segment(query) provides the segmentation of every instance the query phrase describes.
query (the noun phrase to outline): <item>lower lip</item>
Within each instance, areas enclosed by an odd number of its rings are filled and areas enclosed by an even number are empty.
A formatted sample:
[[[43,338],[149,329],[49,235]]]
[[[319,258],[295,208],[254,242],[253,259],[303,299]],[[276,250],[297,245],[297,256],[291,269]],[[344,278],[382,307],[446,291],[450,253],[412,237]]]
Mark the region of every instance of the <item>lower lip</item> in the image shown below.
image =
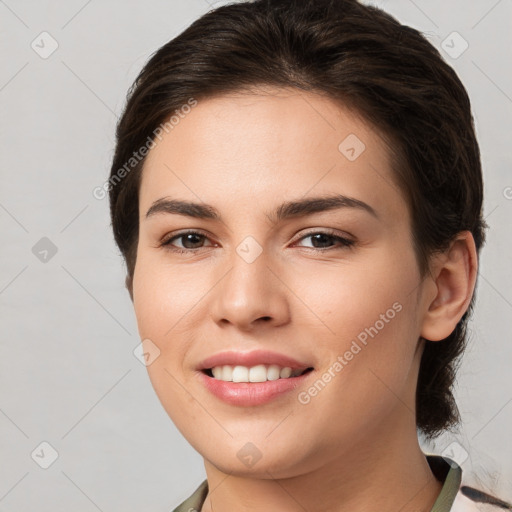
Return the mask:
[[[239,383],[222,381],[209,376],[200,370],[199,376],[206,388],[213,394],[222,400],[230,404],[238,406],[255,406],[267,403],[301,386],[313,371],[311,370],[304,374],[296,377],[282,378],[272,381],[268,381],[256,383],[249,383],[243,382]]]

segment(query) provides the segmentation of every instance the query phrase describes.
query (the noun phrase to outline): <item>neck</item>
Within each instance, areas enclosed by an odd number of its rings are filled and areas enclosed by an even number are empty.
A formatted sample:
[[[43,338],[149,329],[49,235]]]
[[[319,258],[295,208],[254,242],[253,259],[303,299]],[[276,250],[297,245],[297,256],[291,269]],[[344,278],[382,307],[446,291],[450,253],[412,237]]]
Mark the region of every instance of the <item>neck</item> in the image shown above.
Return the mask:
[[[372,432],[367,431],[363,438],[333,455],[333,459],[321,466],[293,477],[274,478],[268,470],[263,476],[256,478],[250,476],[225,473],[208,461],[204,461],[210,490],[200,512],[226,512],[234,510],[238,512],[266,512],[270,509],[285,512],[298,512],[322,510],[322,512],[366,512],[377,509],[381,512],[430,512],[443,486],[434,476],[419,445],[413,415],[402,403],[402,414],[386,425],[381,425]]]

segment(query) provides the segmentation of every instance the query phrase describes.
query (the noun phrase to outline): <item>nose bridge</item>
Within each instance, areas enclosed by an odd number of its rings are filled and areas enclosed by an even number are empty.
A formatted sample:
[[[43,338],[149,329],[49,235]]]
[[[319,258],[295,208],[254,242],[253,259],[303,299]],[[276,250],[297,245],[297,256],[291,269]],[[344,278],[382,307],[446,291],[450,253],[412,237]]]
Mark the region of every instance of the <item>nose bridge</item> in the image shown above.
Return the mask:
[[[225,284],[223,296],[230,302],[230,307],[245,307],[255,306],[269,291],[268,288],[274,287],[275,283],[270,279],[269,258],[268,250],[263,248],[255,238],[251,236],[247,236],[234,249],[228,258],[232,269]]]
[[[222,278],[215,296],[215,303],[213,307],[213,314],[216,321],[228,321],[241,327],[247,327],[253,322],[264,317],[279,322],[283,321],[288,309],[283,288],[274,273],[268,251],[264,249],[254,237],[246,236],[238,245],[233,247],[232,252],[225,258],[230,270]]]

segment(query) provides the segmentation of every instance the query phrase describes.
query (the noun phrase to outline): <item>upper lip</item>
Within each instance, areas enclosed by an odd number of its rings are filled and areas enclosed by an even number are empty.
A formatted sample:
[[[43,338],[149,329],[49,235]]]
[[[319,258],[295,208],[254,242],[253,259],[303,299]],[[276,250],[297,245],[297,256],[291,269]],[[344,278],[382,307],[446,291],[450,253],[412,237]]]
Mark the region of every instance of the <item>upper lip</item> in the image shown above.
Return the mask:
[[[270,365],[274,364],[283,367],[289,367],[293,370],[298,369],[306,369],[313,366],[309,364],[300,362],[290,356],[266,350],[255,350],[250,352],[230,351],[226,351],[215,354],[203,360],[198,366],[198,370],[210,369],[217,366],[230,365],[234,366],[238,365],[242,366],[251,367],[263,364]]]

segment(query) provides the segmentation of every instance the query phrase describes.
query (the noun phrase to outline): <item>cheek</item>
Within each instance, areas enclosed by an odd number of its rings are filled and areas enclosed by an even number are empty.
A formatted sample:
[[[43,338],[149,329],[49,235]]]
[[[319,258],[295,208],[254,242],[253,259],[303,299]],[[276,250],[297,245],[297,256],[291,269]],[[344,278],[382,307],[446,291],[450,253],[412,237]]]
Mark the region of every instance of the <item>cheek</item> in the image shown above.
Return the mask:
[[[418,338],[416,304],[418,280],[417,270],[412,253],[403,252],[400,260],[391,248],[388,257],[375,258],[366,265],[347,265],[335,272],[330,268],[318,269],[314,272],[301,272],[300,283],[296,278],[298,293],[307,309],[302,316],[302,331],[308,333],[315,333],[315,346],[321,359],[322,369],[336,375],[336,378],[325,377],[334,384],[326,384],[336,396],[344,396],[349,402],[363,397],[370,403],[377,403],[382,395],[392,395],[390,389],[399,394],[406,392],[406,383],[414,356]],[[328,391],[324,397],[330,401],[335,399]]]
[[[157,257],[152,257],[142,254],[135,267],[133,287],[134,293],[134,308],[140,335],[163,341],[173,337],[186,321],[187,314],[198,304],[205,292],[203,290],[204,286],[199,282],[201,278],[197,272],[188,272],[179,267],[164,263]]]
[[[135,268],[133,285],[134,293],[134,307],[140,340],[151,340],[149,345],[157,347],[153,349],[157,356],[146,368],[155,392],[167,410],[163,401],[166,397],[174,400],[179,394],[181,389],[178,383],[182,381],[182,366],[189,344],[188,340],[190,336],[184,328],[186,323],[183,319],[190,308],[190,288],[181,286],[181,282],[177,276],[141,255]]]
[[[298,397],[300,403],[298,415],[303,419],[303,431],[313,433],[322,430],[322,448],[327,454],[340,439],[351,439],[354,443],[375,429],[384,428],[385,420],[392,412],[414,407],[411,401],[411,365],[414,358],[415,341],[414,320],[414,307],[407,297],[409,290],[405,284],[394,288],[374,287],[371,292],[351,293],[337,291],[341,283],[331,283],[326,292],[328,297],[332,292],[332,300],[324,300],[325,308],[319,315],[334,334],[321,326],[318,330],[325,334],[315,337],[315,344],[322,359],[316,381]],[[317,308],[323,303],[319,300],[316,304]]]
[[[295,318],[300,322],[306,319],[311,327],[316,326],[315,331],[334,348],[343,349],[344,343],[362,333],[360,338],[364,340],[366,331],[376,324],[380,335],[390,331],[390,325],[403,324],[404,317],[409,317],[413,312],[414,290],[417,285],[417,277],[414,265],[405,257],[400,261],[393,261],[392,256],[387,257],[368,255],[368,264],[345,261],[337,267],[330,265],[323,266],[315,262],[310,269],[306,268],[284,275],[284,280],[290,283],[296,297],[301,299],[290,298],[297,304]]]
[[[140,339],[149,339],[156,347],[156,356],[146,368],[153,388],[164,409],[178,428],[183,425],[190,431],[190,422],[194,423],[195,408],[191,397],[185,390],[183,375],[183,362],[189,347],[190,329],[186,329],[186,315],[195,299],[193,291],[195,287],[186,285],[188,281],[169,268],[165,268],[143,254],[138,260],[135,270],[133,283],[134,297],[134,307]]]

